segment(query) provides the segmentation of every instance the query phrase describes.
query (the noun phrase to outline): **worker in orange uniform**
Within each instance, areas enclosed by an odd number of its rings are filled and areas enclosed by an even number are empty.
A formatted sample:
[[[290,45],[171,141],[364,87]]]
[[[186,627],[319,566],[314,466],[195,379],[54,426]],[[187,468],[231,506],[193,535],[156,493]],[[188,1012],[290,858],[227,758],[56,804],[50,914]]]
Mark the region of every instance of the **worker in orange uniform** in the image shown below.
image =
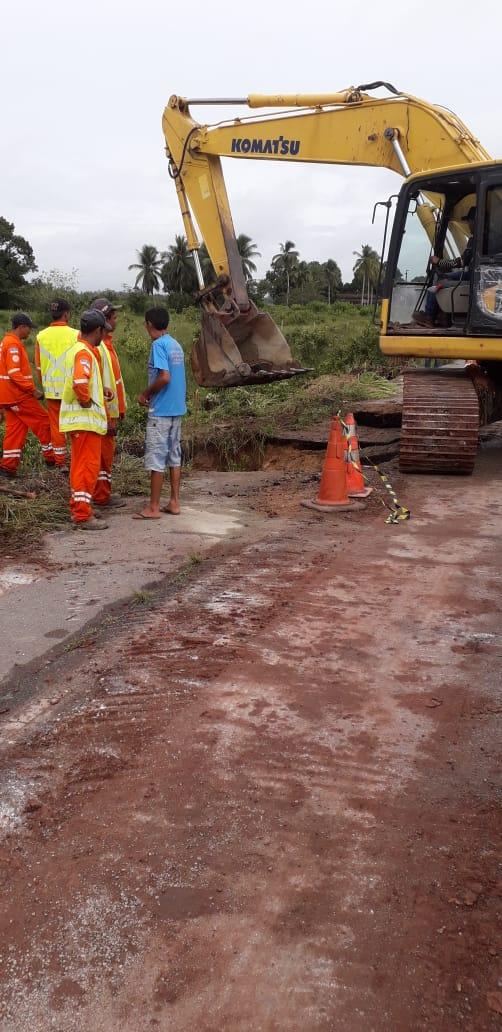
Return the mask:
[[[125,506],[126,502],[120,495],[112,493],[112,469],[116,446],[117,422],[125,417],[127,404],[119,359],[113,341],[113,333],[116,328],[119,310],[122,306],[113,304],[105,298],[99,298],[92,301],[91,310],[101,311],[106,320],[106,333],[100,346],[103,372],[103,383],[113,391],[114,398],[107,403],[108,431],[101,441],[101,462],[96,489],[93,496],[93,503],[99,507],[111,509]]]
[[[50,430],[47,412],[40,403],[43,393],[35,385],[27,353],[23,342],[28,338],[34,326],[29,316],[19,311],[12,318],[12,330],[6,334],[0,345],[0,407],[5,413],[5,431],[3,443],[3,452],[0,468],[0,475],[7,478],[15,478],[21,459],[22,451],[29,429],[35,434],[40,442],[45,463],[49,467],[55,467],[55,460],[50,441]]]
[[[65,436],[59,431],[59,418],[65,371],[65,358],[67,350],[77,341],[78,331],[69,326],[70,306],[65,299],[56,299],[51,302],[50,309],[52,320],[47,328],[38,333],[35,346],[35,363],[42,386],[47,404],[51,435],[51,442],[57,467],[64,470],[67,464]]]
[[[99,349],[106,328],[106,319],[100,311],[85,311],[81,317],[80,332],[77,342],[67,352],[65,364],[65,377],[60,410],[60,431],[69,435],[71,444],[70,485],[71,490],[70,507],[72,522],[77,529],[88,530],[106,530],[108,526],[103,520],[97,520],[93,513],[91,502],[95,490],[100,467],[102,437],[107,434],[107,417],[105,400],[111,400],[112,390],[103,387],[101,357]]]

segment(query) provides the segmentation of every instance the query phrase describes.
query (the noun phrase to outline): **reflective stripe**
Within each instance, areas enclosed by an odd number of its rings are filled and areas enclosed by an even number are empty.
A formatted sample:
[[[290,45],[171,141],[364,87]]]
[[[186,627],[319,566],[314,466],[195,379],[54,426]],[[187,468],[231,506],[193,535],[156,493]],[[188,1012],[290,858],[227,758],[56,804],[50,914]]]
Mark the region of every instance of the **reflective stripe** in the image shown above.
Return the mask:
[[[4,450],[3,452],[3,456],[9,456],[7,457],[13,456],[13,457],[22,455],[21,454],[21,449],[13,449],[9,450]]]
[[[80,379],[76,379],[72,382],[75,384],[83,385],[84,384],[88,384],[89,380],[89,378],[82,378]]]

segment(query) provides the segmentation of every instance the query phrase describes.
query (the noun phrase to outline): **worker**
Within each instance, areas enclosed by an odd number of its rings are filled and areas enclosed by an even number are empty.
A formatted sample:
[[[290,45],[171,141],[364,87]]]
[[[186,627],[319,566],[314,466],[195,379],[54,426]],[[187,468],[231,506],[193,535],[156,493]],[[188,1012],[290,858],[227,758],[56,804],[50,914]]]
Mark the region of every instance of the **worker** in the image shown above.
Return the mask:
[[[95,490],[100,467],[101,449],[101,438],[107,433],[107,419],[105,399],[111,400],[111,389],[103,387],[101,358],[99,347],[106,329],[106,319],[100,311],[92,310],[83,313],[80,323],[80,333],[76,343],[70,347],[65,359],[65,375],[60,412],[60,431],[69,435],[71,446],[70,481],[70,513],[75,528],[83,530],[107,530],[108,524],[94,516],[91,502]]]
[[[138,398],[138,404],[148,408],[145,455],[145,467],[151,473],[150,494],[150,503],[132,518],[139,519],[159,519],[161,514],[160,501],[165,469],[169,466],[170,482],[170,499],[162,511],[176,517],[180,512],[179,496],[181,473],[181,421],[186,412],[186,386],[183,350],[178,342],[168,334],[169,312],[164,307],[154,307],[145,312],[145,326],[152,343],[148,364],[148,385]]]
[[[473,239],[475,227],[476,207],[472,205],[467,214],[459,220],[467,223],[469,231],[469,237],[462,255],[454,259],[441,259],[434,254],[431,258],[431,264],[437,273],[443,274],[438,282],[427,290],[425,310],[414,314],[414,322],[421,326],[430,328],[434,327],[439,310],[437,295],[438,291],[452,282],[470,280],[470,273],[469,269],[473,254]]]
[[[106,333],[100,346],[103,370],[103,382],[113,390],[113,400],[106,403],[108,422],[108,432],[101,438],[101,460],[97,483],[93,498],[93,504],[103,508],[111,509],[125,506],[127,502],[118,494],[112,493],[112,469],[116,447],[117,421],[125,418],[127,404],[119,359],[114,345],[113,336],[118,321],[118,312],[122,306],[112,304],[107,298],[99,298],[92,301],[91,310],[101,311],[106,320]]]
[[[70,304],[64,299],[60,298],[52,301],[50,307],[52,321],[47,328],[38,333],[35,345],[35,363],[46,400],[51,434],[51,441],[56,466],[63,471],[67,468],[66,442],[65,437],[59,430],[59,418],[62,392],[64,379],[65,356],[68,349],[77,341],[78,331],[69,326]]]
[[[34,325],[29,316],[21,311],[12,316],[12,330],[6,334],[0,345],[0,407],[5,413],[5,431],[3,443],[3,452],[0,468],[0,475],[7,479],[16,477],[25,441],[29,430],[33,432],[40,442],[44,461],[47,467],[54,468],[55,460],[51,444],[49,421],[47,410],[39,403],[44,394],[35,385],[27,353],[23,342],[29,337]]]

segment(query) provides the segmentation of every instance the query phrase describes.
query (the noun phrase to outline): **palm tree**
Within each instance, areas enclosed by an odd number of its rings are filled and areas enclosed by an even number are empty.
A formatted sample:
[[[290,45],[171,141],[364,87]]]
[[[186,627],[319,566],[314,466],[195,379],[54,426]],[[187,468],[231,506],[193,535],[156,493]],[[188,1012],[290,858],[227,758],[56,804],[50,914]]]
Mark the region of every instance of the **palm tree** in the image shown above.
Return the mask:
[[[327,288],[328,305],[330,305],[333,297],[334,297],[336,289],[341,286],[341,273],[338,264],[332,259],[328,259],[324,264],[324,272]]]
[[[280,250],[272,259],[272,265],[275,271],[284,274],[286,281],[286,304],[289,305],[289,301],[291,280],[291,276],[298,264],[299,257],[299,253],[295,248],[295,243],[290,240],[286,240],[284,244],[279,244]]]
[[[130,265],[128,270],[139,270],[135,283],[135,288],[141,283],[141,290],[146,294],[150,295],[159,290],[161,269],[163,261],[163,257],[154,245],[144,245],[139,252],[137,250],[138,262]]]
[[[214,282],[216,275],[205,243],[202,243],[198,252],[204,278],[206,284]]]
[[[244,275],[247,283],[253,278],[253,274],[257,272],[257,267],[253,260],[256,257],[261,257],[261,253],[257,250],[256,246],[250,237],[245,234],[238,234],[236,242],[239,255],[241,259]]]
[[[353,269],[356,278],[362,280],[361,304],[370,303],[370,292],[377,283],[379,270],[379,257],[375,250],[369,245],[363,245],[360,252],[354,251],[353,254],[357,257]]]
[[[305,295],[301,288],[307,286],[311,279],[311,273],[309,265],[310,264],[303,260],[298,262],[291,272],[291,288],[296,288],[295,300],[302,304],[305,303]]]
[[[166,291],[175,291],[181,293],[190,293],[197,289],[197,281],[195,267],[185,236],[176,234],[174,244],[170,246],[164,257],[164,263],[161,270],[161,277]]]

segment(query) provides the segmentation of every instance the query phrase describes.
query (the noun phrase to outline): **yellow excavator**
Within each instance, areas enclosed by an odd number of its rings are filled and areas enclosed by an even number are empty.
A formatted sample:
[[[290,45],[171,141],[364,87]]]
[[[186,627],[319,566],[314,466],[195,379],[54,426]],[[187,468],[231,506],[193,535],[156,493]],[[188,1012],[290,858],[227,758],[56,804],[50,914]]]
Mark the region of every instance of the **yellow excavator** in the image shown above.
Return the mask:
[[[271,381],[304,372],[294,360],[287,341],[268,313],[259,312],[248,296],[221,165],[222,156],[237,160],[305,162],[387,167],[405,178],[397,199],[387,258],[381,310],[380,348],[385,355],[448,360],[443,368],[418,368],[405,371],[400,462],[402,471],[471,473],[477,449],[480,423],[499,417],[502,383],[502,162],[494,161],[455,114],[395,89],[390,83],[375,82],[328,95],[253,95],[243,98],[171,98],[162,117],[170,174],[175,184],[188,244],[194,258],[202,316],[201,334],[191,356],[195,378],[200,385],[227,387]],[[204,104],[260,109],[260,113],[205,126],[194,121],[189,108]],[[196,222],[215,271],[214,283],[205,284],[198,252],[200,246]],[[438,277],[438,260],[450,273]],[[373,95],[381,87],[387,90],[385,96]]]

